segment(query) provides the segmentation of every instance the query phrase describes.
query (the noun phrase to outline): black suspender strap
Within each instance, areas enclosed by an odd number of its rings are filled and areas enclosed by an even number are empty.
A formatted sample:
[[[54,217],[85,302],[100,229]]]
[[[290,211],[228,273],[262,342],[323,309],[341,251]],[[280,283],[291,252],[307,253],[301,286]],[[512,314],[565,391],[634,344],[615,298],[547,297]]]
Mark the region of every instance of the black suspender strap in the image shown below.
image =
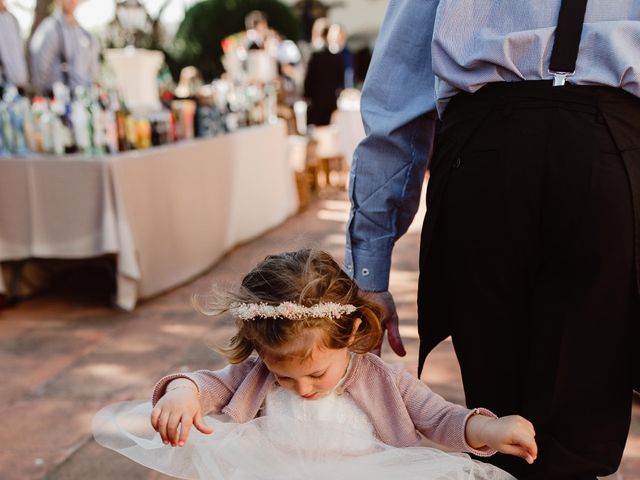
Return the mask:
[[[554,86],[561,86],[565,84],[566,77],[572,75],[575,71],[576,64],[583,25],[588,0],[562,0],[558,20],[558,24],[555,33],[555,39],[551,57],[549,70],[554,76]]]
[[[66,54],[66,45],[64,39],[64,35],[62,25],[63,20],[57,18],[56,24],[60,48],[59,53],[60,66],[61,70],[62,77],[62,81],[64,85],[70,88],[70,69]]]
[[[8,82],[5,74],[3,69],[3,65],[1,55],[0,57],[0,100],[2,100],[4,96],[4,84]],[[0,140],[0,145],[2,142],[2,140]]]

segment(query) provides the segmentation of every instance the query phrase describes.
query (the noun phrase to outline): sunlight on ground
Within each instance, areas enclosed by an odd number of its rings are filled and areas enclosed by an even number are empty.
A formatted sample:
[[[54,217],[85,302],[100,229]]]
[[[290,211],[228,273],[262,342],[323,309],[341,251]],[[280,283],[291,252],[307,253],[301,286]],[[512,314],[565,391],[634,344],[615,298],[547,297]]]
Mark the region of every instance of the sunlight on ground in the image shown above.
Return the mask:
[[[185,336],[194,337],[198,337],[207,332],[207,327],[190,324],[168,324],[160,327],[160,331],[171,334]]]
[[[324,208],[331,210],[339,210],[349,212],[351,205],[349,201],[339,200],[326,200],[322,202]]]
[[[317,214],[318,219],[322,220],[335,221],[343,224],[348,221],[349,211],[323,210],[319,210]]]
[[[331,246],[336,245],[340,245],[344,246],[345,244],[345,235],[341,233],[339,234],[331,234],[324,237],[323,238],[323,245],[327,245]]]
[[[117,351],[123,353],[145,353],[153,351],[157,348],[157,344],[153,342],[144,342],[138,338],[135,342],[125,342],[127,343],[118,342]]]
[[[350,202],[342,200],[326,200],[321,203],[322,207],[318,211],[317,215],[319,219],[323,220],[336,221],[345,224],[348,220],[350,209]]]
[[[412,338],[413,339],[418,339],[419,337],[417,326],[411,326],[401,325],[399,328],[400,336],[404,339]]]
[[[103,363],[101,364],[93,364],[78,369],[80,373],[104,379],[110,378],[108,379],[114,378],[118,380],[118,383],[123,383],[136,382],[140,381],[140,376],[132,374],[132,370],[130,366],[110,363]]]

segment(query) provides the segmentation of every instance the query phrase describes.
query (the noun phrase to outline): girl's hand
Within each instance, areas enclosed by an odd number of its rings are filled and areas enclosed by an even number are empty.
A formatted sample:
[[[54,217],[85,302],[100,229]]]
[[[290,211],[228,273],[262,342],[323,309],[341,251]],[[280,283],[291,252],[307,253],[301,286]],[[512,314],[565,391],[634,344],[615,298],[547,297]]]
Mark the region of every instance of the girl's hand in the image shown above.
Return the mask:
[[[469,445],[474,448],[479,448],[487,446],[503,453],[521,457],[531,465],[537,457],[537,446],[535,440],[535,431],[532,423],[520,416],[516,415],[507,416],[496,419],[482,415],[473,415],[467,422],[465,433]]]
[[[184,446],[186,442],[191,426],[195,426],[199,431],[205,434],[213,433],[213,429],[205,424],[202,415],[197,388],[194,383],[187,379],[181,378],[170,382],[165,393],[157,403],[151,413],[151,425],[160,435],[164,443],[174,446]],[[178,437],[178,428],[180,424],[180,433]]]

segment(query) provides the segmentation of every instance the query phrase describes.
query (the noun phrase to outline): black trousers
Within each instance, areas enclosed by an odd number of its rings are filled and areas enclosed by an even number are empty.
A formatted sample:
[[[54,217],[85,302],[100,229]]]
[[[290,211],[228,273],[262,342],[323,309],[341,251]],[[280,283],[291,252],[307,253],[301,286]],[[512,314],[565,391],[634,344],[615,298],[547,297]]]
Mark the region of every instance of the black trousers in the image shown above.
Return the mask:
[[[487,460],[523,479],[590,479],[615,472],[619,464],[629,429],[633,387],[638,388],[640,363],[631,350],[640,346],[638,297],[638,224],[640,217],[640,100],[619,90],[602,87],[552,87],[546,81],[487,85],[477,93],[456,95],[447,110],[435,143],[421,248],[419,294],[420,366],[436,343],[450,335],[460,364],[468,407],[487,406],[499,416],[519,414],[534,422],[540,457],[531,467],[519,458],[499,454]]]

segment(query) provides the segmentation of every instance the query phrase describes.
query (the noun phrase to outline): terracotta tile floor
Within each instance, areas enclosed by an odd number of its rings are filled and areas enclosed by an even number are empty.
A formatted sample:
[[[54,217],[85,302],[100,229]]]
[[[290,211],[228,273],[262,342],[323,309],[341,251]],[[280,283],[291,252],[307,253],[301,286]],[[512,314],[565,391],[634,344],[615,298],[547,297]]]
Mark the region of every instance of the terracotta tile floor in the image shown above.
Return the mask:
[[[109,308],[110,283],[95,272],[87,278],[68,276],[64,287],[0,312],[0,369],[3,384],[0,389],[3,423],[0,434],[0,478],[4,480],[47,479],[51,480],[154,479],[168,478],[137,465],[120,456],[97,445],[91,437],[90,424],[93,414],[105,404],[122,400],[147,398],[154,381],[166,373],[182,369],[217,368],[224,363],[209,347],[225,340],[231,332],[231,324],[199,315],[192,310],[190,299],[193,293],[206,291],[213,282],[237,282],[244,273],[268,253],[310,245],[324,248],[341,259],[343,254],[343,231],[349,205],[343,192],[326,193],[306,211],[252,242],[236,248],[205,274],[190,283],[151,300],[140,303],[133,313],[125,313]],[[402,321],[402,332],[409,355],[401,360],[415,372],[417,353],[416,311],[414,303],[417,278],[416,264],[419,236],[415,225],[396,247],[391,282]],[[436,391],[456,402],[463,401],[459,372],[450,342],[444,342],[432,355],[425,379]],[[624,480],[640,480],[640,405],[636,401],[632,427],[621,471]],[[400,361],[386,350],[383,355],[387,360]]]

